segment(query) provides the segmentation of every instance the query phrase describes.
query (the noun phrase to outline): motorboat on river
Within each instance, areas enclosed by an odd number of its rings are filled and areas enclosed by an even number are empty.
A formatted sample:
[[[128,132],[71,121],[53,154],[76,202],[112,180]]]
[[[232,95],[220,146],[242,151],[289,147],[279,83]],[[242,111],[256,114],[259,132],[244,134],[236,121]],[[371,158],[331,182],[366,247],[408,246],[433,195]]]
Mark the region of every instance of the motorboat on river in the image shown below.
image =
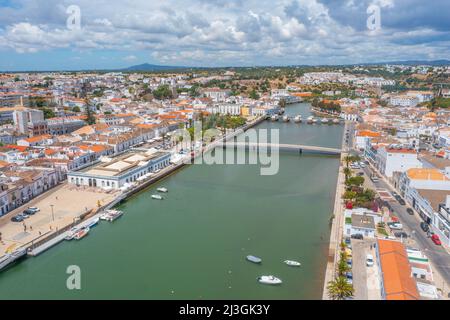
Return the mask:
[[[282,280],[274,276],[270,275],[268,276],[262,276],[258,278],[258,282],[262,283],[260,284],[274,285],[278,285],[282,284]]]

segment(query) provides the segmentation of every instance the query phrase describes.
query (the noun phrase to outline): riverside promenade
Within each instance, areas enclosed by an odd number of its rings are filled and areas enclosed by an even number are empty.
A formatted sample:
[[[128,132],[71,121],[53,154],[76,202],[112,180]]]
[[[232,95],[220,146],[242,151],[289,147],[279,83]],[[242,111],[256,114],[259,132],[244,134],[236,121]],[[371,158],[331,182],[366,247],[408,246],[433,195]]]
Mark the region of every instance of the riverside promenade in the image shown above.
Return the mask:
[[[332,219],[333,219],[331,228],[329,249],[328,254],[328,259],[325,273],[323,294],[322,299],[325,300],[329,300],[327,287],[329,282],[335,279],[337,265],[339,258],[339,252],[340,244],[342,240],[344,216],[343,212],[344,208],[344,204],[342,198],[342,196],[345,190],[345,179],[344,168],[345,158],[347,155],[344,141],[345,139],[345,133],[348,127],[348,123],[346,122],[342,144],[342,150],[344,151],[341,155],[341,162],[339,167],[339,171],[336,189],[334,208]]]

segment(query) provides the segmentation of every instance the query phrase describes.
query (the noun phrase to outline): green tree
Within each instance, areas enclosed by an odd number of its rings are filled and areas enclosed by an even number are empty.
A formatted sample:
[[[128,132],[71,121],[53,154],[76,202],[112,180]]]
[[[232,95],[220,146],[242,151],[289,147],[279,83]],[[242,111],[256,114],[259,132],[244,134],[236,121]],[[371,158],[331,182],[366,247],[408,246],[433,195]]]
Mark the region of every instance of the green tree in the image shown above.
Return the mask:
[[[346,183],[349,178],[350,176],[351,178],[352,173],[351,169],[347,166],[348,167],[345,167],[343,171],[345,176],[345,182],[346,180]]]
[[[327,286],[328,294],[329,298],[333,300],[344,300],[347,298],[353,297],[354,291],[354,289],[352,285],[348,283],[347,279],[342,276],[337,277],[334,281],[330,281]]]
[[[44,119],[54,118],[55,116],[55,112],[54,114],[53,110],[47,108],[43,108],[43,110],[42,110],[44,114]]]
[[[77,113],[81,112],[80,108],[77,106],[76,106],[72,108],[72,111],[76,113]]]
[[[258,93],[257,93],[255,89],[254,89],[250,92],[249,96],[251,99],[258,100],[260,97]]]
[[[96,123],[96,119],[94,114],[92,110],[90,105],[87,105],[86,108],[86,123],[87,121],[88,125],[92,125]]]
[[[358,176],[354,176],[356,177],[350,177],[346,180],[345,184],[349,187],[359,187],[363,185],[365,181],[364,177]]]
[[[168,99],[173,97],[172,91],[170,89],[169,85],[162,85],[157,88],[157,89],[153,91],[153,96],[157,99],[161,100],[164,99]]]

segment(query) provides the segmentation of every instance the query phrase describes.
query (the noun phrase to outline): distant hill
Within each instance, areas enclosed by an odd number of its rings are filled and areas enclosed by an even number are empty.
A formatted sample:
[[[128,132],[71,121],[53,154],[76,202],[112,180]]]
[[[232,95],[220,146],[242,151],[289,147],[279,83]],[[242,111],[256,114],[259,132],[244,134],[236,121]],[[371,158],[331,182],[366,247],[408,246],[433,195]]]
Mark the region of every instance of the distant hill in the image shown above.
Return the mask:
[[[178,66],[168,66],[156,65],[145,63],[146,64],[137,65],[122,69],[119,71],[163,71],[172,70],[187,69],[190,67]]]

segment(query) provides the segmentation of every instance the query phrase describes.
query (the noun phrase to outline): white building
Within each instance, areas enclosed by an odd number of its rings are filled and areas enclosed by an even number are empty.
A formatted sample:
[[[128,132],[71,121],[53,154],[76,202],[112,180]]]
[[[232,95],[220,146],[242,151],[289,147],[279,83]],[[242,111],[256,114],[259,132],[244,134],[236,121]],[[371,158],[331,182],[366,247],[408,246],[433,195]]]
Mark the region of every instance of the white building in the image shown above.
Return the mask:
[[[166,152],[154,152],[149,150],[135,151],[128,152],[113,158],[104,158],[98,163],[80,171],[68,173],[68,180],[69,184],[80,186],[98,187],[104,189],[120,189],[126,185],[138,181],[138,179],[155,171],[160,170],[170,165],[170,153]]]
[[[412,168],[422,168],[423,164],[418,160],[417,152],[415,150],[405,149],[398,149],[381,147],[377,152],[376,165],[379,171],[383,174],[390,178],[393,176],[393,172],[404,172]]]
[[[357,209],[349,209],[345,210],[344,215],[345,219],[344,236],[350,237],[353,235],[361,234],[365,238],[375,238],[376,234],[376,227],[382,220],[381,214],[375,212],[364,208],[359,208]]]
[[[397,96],[392,96],[390,99],[390,104],[394,106],[410,107],[414,107],[418,105],[419,103],[419,101],[417,97],[406,95],[395,95]]]

